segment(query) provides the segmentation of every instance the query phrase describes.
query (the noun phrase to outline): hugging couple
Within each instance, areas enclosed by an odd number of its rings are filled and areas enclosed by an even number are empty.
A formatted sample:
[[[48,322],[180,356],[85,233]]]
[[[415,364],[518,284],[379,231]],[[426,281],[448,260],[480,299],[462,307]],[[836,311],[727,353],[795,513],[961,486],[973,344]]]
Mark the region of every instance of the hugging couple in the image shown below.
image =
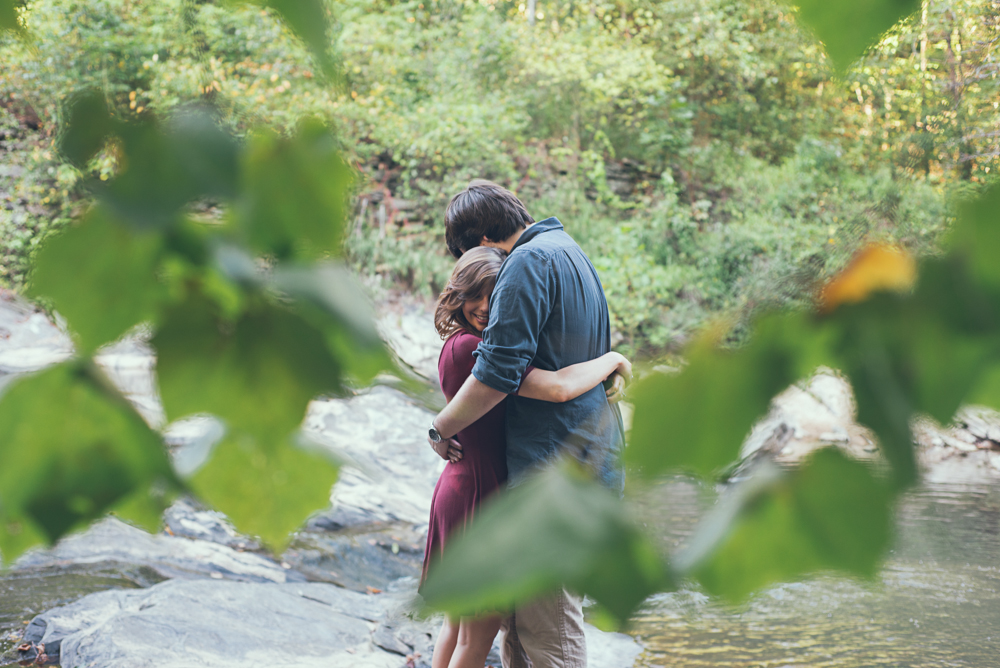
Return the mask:
[[[600,482],[620,493],[625,482],[618,461],[624,441],[618,402],[631,375],[630,361],[611,351],[608,305],[596,269],[555,217],[535,222],[516,195],[492,182],[476,180],[450,200],[445,216],[447,245],[458,261],[436,307],[435,324],[445,342],[439,360],[440,383],[449,405],[432,421],[428,438],[435,451],[448,461],[433,495],[422,582],[452,540],[463,532],[484,499],[504,486],[515,486],[561,456],[571,456],[589,468]],[[581,598],[564,590],[516,609],[508,618],[497,615],[445,620],[432,657],[432,668],[482,668],[498,631],[503,630],[502,657],[504,668],[585,668],[587,664]]]

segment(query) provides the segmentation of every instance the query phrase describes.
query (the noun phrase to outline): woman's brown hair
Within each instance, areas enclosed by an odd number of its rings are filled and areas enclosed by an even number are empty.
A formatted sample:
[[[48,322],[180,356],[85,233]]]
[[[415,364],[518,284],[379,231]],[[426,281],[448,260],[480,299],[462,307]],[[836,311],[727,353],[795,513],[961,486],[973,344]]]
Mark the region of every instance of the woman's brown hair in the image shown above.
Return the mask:
[[[489,247],[476,247],[465,252],[457,262],[447,285],[438,298],[434,320],[436,328],[442,339],[447,339],[455,333],[463,330],[476,336],[482,335],[466,319],[462,309],[465,301],[477,299],[493,289],[501,265],[506,255],[505,251]]]

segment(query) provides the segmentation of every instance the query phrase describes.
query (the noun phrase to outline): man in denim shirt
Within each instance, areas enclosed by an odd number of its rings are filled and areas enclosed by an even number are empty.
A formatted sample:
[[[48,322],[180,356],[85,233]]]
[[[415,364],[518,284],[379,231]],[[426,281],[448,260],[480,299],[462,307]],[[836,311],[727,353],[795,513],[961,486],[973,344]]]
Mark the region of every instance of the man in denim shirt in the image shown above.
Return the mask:
[[[492,246],[510,253],[500,270],[490,303],[489,322],[477,351],[472,375],[432,424],[430,439],[439,453],[459,446],[449,439],[505,399],[507,403],[506,443],[510,486],[516,486],[532,473],[565,453],[589,467],[604,485],[621,492],[624,478],[618,462],[624,437],[619,407],[609,403],[601,385],[571,401],[557,404],[514,395],[527,365],[552,371],[599,357],[610,350],[610,324],[607,304],[596,269],[555,217],[535,223],[516,195],[491,182],[475,181],[451,200],[446,213],[446,233],[449,249],[457,258],[474,246]],[[505,668],[533,667],[586,668],[581,600],[566,591],[516,610],[515,616],[506,622],[503,655]]]

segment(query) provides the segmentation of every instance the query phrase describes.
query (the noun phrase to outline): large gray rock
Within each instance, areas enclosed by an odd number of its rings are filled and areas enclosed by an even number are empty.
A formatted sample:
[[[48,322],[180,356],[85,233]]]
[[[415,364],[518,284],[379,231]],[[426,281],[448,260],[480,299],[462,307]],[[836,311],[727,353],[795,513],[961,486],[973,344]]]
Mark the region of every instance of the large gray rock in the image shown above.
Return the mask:
[[[834,371],[822,370],[807,381],[793,385],[772,400],[769,413],[755,425],[742,447],[741,454],[743,458],[766,455],[780,461],[796,461],[818,448],[835,444],[859,458],[870,458],[878,452],[869,431],[856,423],[853,393],[848,382]]]
[[[36,310],[33,305],[9,292],[3,291],[0,295],[0,375],[34,371],[69,358],[73,353],[72,343],[67,335],[61,330],[44,314]]]
[[[433,314],[428,306],[410,299],[402,299],[388,300],[380,306],[377,324],[380,334],[400,360],[426,379],[436,384],[438,380],[437,362],[443,343],[433,324]]]
[[[426,524],[429,513],[431,494],[445,463],[426,443],[426,430],[434,416],[400,392],[387,387],[376,386],[367,392],[346,400],[313,401],[305,422],[305,431],[318,441],[353,460],[354,465],[343,469],[332,495],[333,511],[321,515],[312,525],[334,529],[369,523],[402,522],[417,525]]]
[[[141,330],[135,334],[101,350],[95,360],[112,382],[132,404],[148,423],[155,429],[161,429],[167,421],[159,396],[154,375],[155,359],[152,349],[144,341],[147,332]]]
[[[257,541],[238,533],[226,515],[218,511],[204,509],[195,500],[188,498],[181,498],[172,504],[165,513],[163,519],[166,533],[173,536],[212,542],[241,551],[262,549],[262,545]]]
[[[122,564],[146,566],[165,578],[209,578],[256,582],[282,583],[305,580],[303,576],[253,552],[243,552],[223,544],[166,535],[153,535],[113,518],[107,518],[95,524],[83,532],[66,537],[49,550],[31,550],[13,564],[16,570],[39,569],[88,564]]]

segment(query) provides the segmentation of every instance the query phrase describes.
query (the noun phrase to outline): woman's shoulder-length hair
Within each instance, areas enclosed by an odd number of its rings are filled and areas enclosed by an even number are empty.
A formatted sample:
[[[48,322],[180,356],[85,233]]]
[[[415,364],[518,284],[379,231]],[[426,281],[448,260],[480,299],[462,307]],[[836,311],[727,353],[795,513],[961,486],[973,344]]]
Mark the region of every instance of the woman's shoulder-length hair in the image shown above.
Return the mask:
[[[463,306],[466,301],[477,299],[491,291],[495,285],[497,276],[506,254],[503,250],[489,247],[477,247],[466,251],[456,263],[448,283],[438,298],[434,316],[434,324],[442,339],[447,339],[457,332],[464,331],[478,337],[482,334],[470,324],[463,313]]]

